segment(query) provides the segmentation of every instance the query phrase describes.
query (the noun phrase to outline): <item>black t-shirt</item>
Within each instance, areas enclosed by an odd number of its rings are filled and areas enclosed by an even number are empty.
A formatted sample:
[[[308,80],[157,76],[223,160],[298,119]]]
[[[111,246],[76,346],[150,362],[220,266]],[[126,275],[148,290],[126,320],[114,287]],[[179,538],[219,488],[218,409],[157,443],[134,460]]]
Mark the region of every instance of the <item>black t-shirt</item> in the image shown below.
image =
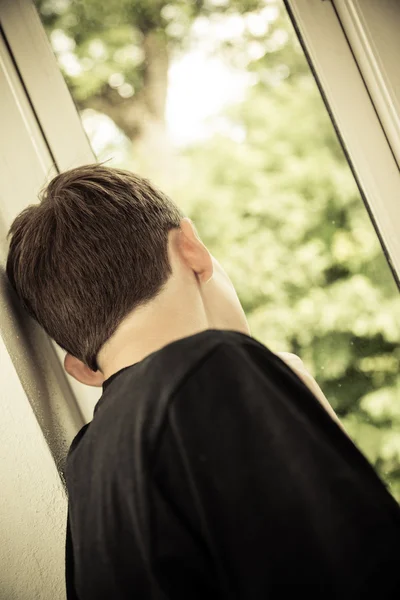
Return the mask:
[[[66,470],[69,505],[66,551],[67,600],[169,600],[226,599],[265,600],[289,597],[289,593],[304,591],[307,598],[339,599],[392,598],[400,594],[400,509],[363,456],[296,375],[279,358],[254,339],[236,332],[210,330],[175,342],[111,376],[105,383],[103,394],[95,408],[93,421],[79,432],[71,445]]]

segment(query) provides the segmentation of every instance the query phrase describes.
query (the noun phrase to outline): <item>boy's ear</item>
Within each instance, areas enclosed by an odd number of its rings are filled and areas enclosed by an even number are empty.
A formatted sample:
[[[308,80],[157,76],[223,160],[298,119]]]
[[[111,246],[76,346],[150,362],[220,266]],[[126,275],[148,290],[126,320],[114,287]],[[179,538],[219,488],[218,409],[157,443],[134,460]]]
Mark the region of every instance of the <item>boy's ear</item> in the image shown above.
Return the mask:
[[[180,229],[181,233],[180,242],[180,252],[186,263],[196,274],[200,282],[205,283],[209,281],[213,274],[213,260],[211,254],[201,240],[194,225],[191,220],[187,218],[183,218],[180,223]]]
[[[86,365],[80,360],[68,353],[67,353],[64,360],[64,367],[66,372],[73,377],[78,381],[83,384],[95,387],[102,387],[104,381],[104,377],[101,371],[93,371]]]

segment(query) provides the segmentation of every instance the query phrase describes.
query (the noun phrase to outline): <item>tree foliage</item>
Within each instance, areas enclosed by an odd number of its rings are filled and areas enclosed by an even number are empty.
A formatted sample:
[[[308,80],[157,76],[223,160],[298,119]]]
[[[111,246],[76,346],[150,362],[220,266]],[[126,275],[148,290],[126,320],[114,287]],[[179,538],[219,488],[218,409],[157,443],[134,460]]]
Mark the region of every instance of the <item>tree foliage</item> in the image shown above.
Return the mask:
[[[256,20],[265,6],[279,6],[273,2],[238,0],[234,2],[212,1],[112,0],[103,4],[95,0],[42,0],[38,3],[50,35],[63,31],[80,66],[75,76],[65,73],[79,108],[90,106],[110,116],[130,140],[135,141],[150,117],[164,121],[168,65],[172,54],[190,45],[194,19],[223,19],[236,15],[249,17],[241,35],[234,40],[225,39],[215,50],[233,65],[254,74],[246,99],[218,116],[212,137],[180,152],[180,184],[174,186],[174,196],[193,219],[211,251],[221,260],[233,279],[255,336],[274,350],[288,350],[299,354],[316,378],[353,439],[361,447],[400,501],[400,303],[396,286],[313,79],[287,17],[282,9],[263,32]],[[133,96],[122,98],[120,89],[127,81],[134,88]],[[149,34],[155,45],[153,55],[148,46]]]
[[[240,12],[242,14],[256,10],[264,4],[261,0],[231,0],[227,1],[207,0],[109,0],[102,2],[96,0],[37,0],[36,3],[46,28],[54,39],[56,51],[65,59],[67,51],[74,54],[75,68],[64,61],[64,71],[75,100],[80,108],[90,107],[101,111],[111,117],[128,137],[133,140],[142,134],[148,120],[164,121],[168,69],[172,52],[178,48],[182,49],[188,43],[190,28],[194,19],[200,16],[208,17]],[[64,44],[60,35],[60,31],[64,36]]]

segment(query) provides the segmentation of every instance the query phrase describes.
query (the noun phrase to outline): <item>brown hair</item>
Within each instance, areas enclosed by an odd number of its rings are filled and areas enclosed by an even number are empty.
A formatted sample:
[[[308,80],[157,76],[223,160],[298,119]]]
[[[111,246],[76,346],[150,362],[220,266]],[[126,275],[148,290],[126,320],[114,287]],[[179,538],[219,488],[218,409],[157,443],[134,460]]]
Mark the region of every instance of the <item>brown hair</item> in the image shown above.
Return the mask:
[[[169,230],[179,227],[182,214],[172,201],[147,180],[126,171],[95,164],[79,167],[57,175],[42,192],[40,204],[29,206],[19,214],[12,224],[8,235],[12,235],[7,263],[7,274],[11,284],[28,312],[62,348],[81,360],[94,370],[98,368],[96,358],[100,349],[129,312],[157,295],[171,274],[167,248]]]

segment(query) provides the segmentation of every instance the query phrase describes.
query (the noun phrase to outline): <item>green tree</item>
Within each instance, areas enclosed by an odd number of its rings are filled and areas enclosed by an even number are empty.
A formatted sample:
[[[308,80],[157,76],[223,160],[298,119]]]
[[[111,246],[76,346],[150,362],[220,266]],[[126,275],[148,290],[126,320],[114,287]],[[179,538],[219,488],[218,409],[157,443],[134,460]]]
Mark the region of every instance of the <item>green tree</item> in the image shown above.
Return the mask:
[[[102,3],[97,0],[36,0],[36,4],[45,27],[49,35],[72,94],[79,109],[91,108],[110,117],[127,138],[134,142],[142,161],[142,168],[148,170],[153,164],[164,165],[166,171],[171,165],[172,149],[166,132],[165,113],[168,83],[168,71],[172,54],[188,45],[190,28],[195,18],[202,16],[209,18],[232,14],[246,14],[264,6],[263,0],[111,0]]]

